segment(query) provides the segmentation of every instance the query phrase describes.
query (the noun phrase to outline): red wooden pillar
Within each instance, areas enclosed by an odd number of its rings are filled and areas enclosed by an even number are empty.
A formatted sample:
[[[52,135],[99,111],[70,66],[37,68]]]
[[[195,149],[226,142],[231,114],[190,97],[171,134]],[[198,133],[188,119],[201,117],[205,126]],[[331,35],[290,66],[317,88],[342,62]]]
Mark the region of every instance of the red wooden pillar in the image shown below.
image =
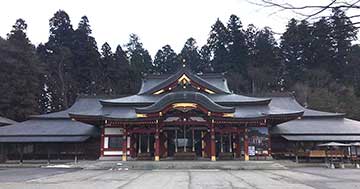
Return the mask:
[[[268,129],[268,146],[269,144],[268,149],[268,156],[270,157],[272,154],[272,148],[271,145],[272,147],[271,142],[271,136],[269,131],[269,127]]]
[[[100,156],[103,157],[104,155],[104,139],[105,135],[104,130],[105,130],[105,126],[102,126],[101,129],[101,142],[100,146],[101,144],[100,149]]]
[[[159,161],[160,159],[160,137],[159,139],[160,131],[157,123],[155,133],[155,161]]]
[[[246,127],[244,130],[244,149],[245,161],[248,161],[249,160],[249,156],[248,141],[248,130]]]
[[[214,120],[212,120],[210,132],[211,150],[210,149],[211,153],[210,151],[211,155],[211,161],[216,161],[216,150],[215,135]]]
[[[235,148],[236,152],[235,150],[236,156],[234,156],[238,158],[241,157],[241,149],[240,142],[241,144],[240,136],[241,138],[240,134],[240,130],[238,128],[236,133],[235,137],[236,136],[235,140],[236,144],[235,143]]]
[[[134,158],[135,156],[136,158],[136,145],[137,139],[135,137],[134,133],[129,132],[131,133],[129,133],[130,137],[129,135],[130,139],[130,150],[129,148],[130,153],[130,157]]]
[[[126,127],[125,126],[123,134],[122,149],[122,161],[127,161],[127,135],[128,135]]]

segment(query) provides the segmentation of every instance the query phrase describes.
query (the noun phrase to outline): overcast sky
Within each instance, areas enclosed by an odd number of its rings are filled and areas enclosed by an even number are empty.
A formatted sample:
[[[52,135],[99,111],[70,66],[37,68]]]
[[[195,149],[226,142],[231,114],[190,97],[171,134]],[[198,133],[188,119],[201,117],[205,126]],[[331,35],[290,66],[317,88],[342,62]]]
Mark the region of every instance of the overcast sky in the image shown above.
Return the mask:
[[[283,32],[288,20],[296,15],[284,12],[269,16],[274,10],[267,8],[263,8],[249,3],[245,0],[100,0],[96,1],[88,0],[35,0],[31,1],[27,0],[9,0],[1,2],[0,21],[0,36],[5,37],[18,17],[25,19],[28,25],[28,35],[31,41],[36,45],[42,42],[46,42],[49,35],[49,20],[57,10],[61,9],[66,11],[70,16],[74,28],[76,28],[80,18],[84,15],[88,16],[94,35],[100,47],[104,42],[108,42],[114,49],[118,44],[123,45],[128,41],[130,33],[138,34],[145,47],[149,50],[152,56],[163,46],[167,44],[171,45],[176,52],[180,51],[185,41],[190,37],[194,37],[197,41],[199,46],[203,45],[206,41],[212,24],[214,24],[217,18],[226,23],[231,14],[235,14],[239,16],[244,25],[253,24],[258,27],[270,26],[275,32]]]

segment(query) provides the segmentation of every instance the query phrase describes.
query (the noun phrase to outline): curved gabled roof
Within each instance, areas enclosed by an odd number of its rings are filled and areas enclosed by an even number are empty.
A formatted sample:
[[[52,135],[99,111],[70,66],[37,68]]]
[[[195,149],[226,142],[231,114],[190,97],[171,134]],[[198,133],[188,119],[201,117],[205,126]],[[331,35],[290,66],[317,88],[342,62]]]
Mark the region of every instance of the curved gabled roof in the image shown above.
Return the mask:
[[[252,104],[259,105],[267,105],[271,102],[271,98],[265,98],[251,97],[235,94],[203,94],[205,95],[213,101],[219,104],[224,106],[229,105],[229,106],[244,105],[248,105]],[[99,101],[104,105],[109,105],[130,106],[148,106],[156,102],[166,94],[154,95],[140,95],[136,94],[138,95],[133,95],[125,97],[113,99],[101,100]]]
[[[161,78],[162,77],[157,78],[147,81],[143,81],[142,86],[138,94],[152,94],[157,91],[158,91],[167,87],[178,80],[181,76],[185,74],[189,79],[198,84],[216,93],[230,93],[227,87],[228,86],[224,86],[224,81],[222,82],[211,83],[205,79],[204,79],[188,70],[188,69],[183,67],[176,73],[170,76],[165,79]],[[151,84],[145,84],[145,82],[149,82]],[[220,86],[215,85],[220,83]]]
[[[203,94],[198,92],[187,91],[185,92],[172,92],[167,94],[162,97],[155,103],[149,106],[141,108],[136,108],[136,112],[139,113],[147,113],[158,112],[162,110],[169,105],[173,104],[174,103],[195,103],[199,104],[207,109],[212,112],[225,112],[232,113],[236,110],[232,107],[227,107],[219,105]]]

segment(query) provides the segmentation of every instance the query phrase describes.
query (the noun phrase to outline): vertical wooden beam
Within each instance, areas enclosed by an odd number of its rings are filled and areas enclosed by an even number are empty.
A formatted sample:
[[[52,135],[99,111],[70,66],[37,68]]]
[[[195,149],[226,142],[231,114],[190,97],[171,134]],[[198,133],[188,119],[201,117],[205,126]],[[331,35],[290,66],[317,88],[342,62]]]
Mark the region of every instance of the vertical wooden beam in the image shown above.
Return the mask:
[[[248,130],[246,127],[244,130],[244,153],[245,157],[244,157],[245,159],[243,160],[248,161],[250,159],[249,156],[248,141]]]
[[[229,136],[229,152],[232,153],[232,134],[230,131]]]
[[[184,152],[186,152],[187,143],[186,136],[186,125],[184,125],[183,133],[184,145]]]
[[[104,132],[105,128],[105,124],[104,126],[101,126],[101,137],[100,152],[100,157],[103,157],[104,155],[104,140],[105,136]]]
[[[47,144],[47,163],[49,166],[50,162],[50,149],[49,145],[51,144]],[[76,143],[75,144],[76,146]],[[75,148],[76,148],[76,147],[75,146]]]
[[[23,162],[23,158],[24,148],[24,146],[22,142],[20,145],[20,164],[24,163]]]
[[[241,144],[240,146],[241,140],[241,134],[240,129],[237,129],[236,138],[235,142],[236,140],[235,150],[236,148],[236,157],[241,157]]]
[[[224,152],[223,143],[223,133],[220,133],[220,152],[223,153]]]
[[[150,151],[150,135],[151,134],[147,133],[147,153],[151,152]]]
[[[155,161],[159,161],[160,159],[160,144],[159,133],[160,133],[158,124],[156,124],[155,137]]]
[[[215,135],[214,120],[212,120],[211,123],[211,127],[210,131],[211,139],[210,137],[211,143],[211,147],[210,151],[211,155],[211,161],[216,161],[216,150]]]
[[[122,161],[127,161],[127,130],[125,126],[124,129],[123,137],[122,148]]]
[[[4,143],[1,143],[0,146],[1,149],[0,156],[1,157],[0,162],[1,163],[5,162],[5,152]]]
[[[204,131],[201,131],[201,149],[203,159],[205,156],[205,146],[204,135]]]
[[[163,132],[164,138],[164,148],[165,152],[164,153],[164,157],[168,157],[168,132]]]
[[[298,152],[299,152],[299,148],[298,145],[299,147],[297,140],[295,143],[295,162],[298,163],[299,163]]]
[[[272,153],[272,147],[271,140],[271,136],[269,130],[270,130],[268,126],[267,129],[268,127],[268,156],[270,157]]]
[[[140,132],[138,135],[139,140],[138,141],[138,154],[142,153],[141,148],[142,145],[141,140],[142,136]]]
[[[175,131],[175,153],[179,152],[178,151],[178,143],[177,132],[177,128]]]
[[[194,137],[195,133],[194,129],[192,129],[192,130],[192,152],[195,152],[195,135]]]

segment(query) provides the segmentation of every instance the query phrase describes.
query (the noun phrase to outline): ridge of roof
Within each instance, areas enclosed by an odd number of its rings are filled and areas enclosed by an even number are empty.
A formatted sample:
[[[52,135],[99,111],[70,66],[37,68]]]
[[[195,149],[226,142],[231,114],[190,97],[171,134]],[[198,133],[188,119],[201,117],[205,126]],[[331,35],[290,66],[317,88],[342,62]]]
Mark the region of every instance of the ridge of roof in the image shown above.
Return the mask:
[[[220,105],[215,102],[210,98],[202,93],[190,91],[185,91],[187,92],[172,92],[167,94],[163,96],[155,103],[149,106],[140,108],[136,108],[136,112],[141,113],[148,113],[161,111],[164,107],[168,105],[173,103],[190,102],[194,102],[198,103],[203,106],[207,107],[210,111],[217,112],[234,112],[236,108],[232,107],[228,107]]]
[[[142,86],[140,90],[138,94],[147,94],[155,92],[165,87],[166,87],[176,80],[184,74],[188,76],[191,80],[193,80],[199,84],[201,85],[205,85],[205,87],[216,92],[228,93],[230,93],[226,91],[215,86],[199,76],[190,71],[188,68],[184,67],[182,67],[179,71],[172,75],[168,77],[163,81],[152,87],[146,90],[141,90],[144,86],[144,83],[145,81],[142,82]]]

